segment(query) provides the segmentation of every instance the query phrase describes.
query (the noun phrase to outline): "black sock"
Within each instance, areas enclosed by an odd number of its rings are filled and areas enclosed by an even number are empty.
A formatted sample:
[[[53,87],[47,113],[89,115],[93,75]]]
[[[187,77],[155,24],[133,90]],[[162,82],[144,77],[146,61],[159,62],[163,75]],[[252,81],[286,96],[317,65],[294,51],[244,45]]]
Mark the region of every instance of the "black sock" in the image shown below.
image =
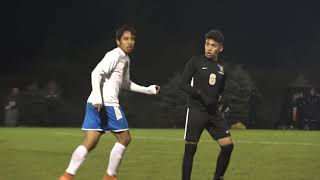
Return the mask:
[[[216,169],[214,177],[214,180],[219,180],[223,177],[226,170],[228,166],[230,159],[233,148],[233,144],[228,144],[230,145],[220,146],[220,149],[221,147],[220,153],[217,160]]]
[[[194,155],[197,149],[197,144],[185,144],[185,150],[183,159],[182,172],[182,180],[190,180],[191,176],[191,175],[193,160]]]

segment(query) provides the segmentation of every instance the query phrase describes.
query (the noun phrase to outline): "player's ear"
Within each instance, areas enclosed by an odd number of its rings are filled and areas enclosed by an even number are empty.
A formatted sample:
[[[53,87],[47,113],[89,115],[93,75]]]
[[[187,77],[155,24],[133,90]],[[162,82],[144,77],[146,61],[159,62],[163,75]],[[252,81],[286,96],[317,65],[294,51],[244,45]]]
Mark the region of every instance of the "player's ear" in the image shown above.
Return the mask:
[[[118,40],[116,40],[117,46],[121,45],[120,44],[120,41]]]

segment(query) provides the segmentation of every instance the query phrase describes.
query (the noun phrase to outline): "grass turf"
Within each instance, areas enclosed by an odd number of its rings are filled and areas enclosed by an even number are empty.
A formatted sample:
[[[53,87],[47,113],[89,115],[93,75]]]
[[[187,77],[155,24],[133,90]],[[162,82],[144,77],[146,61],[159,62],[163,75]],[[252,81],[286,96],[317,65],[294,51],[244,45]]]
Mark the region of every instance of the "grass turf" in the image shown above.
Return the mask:
[[[225,176],[225,180],[320,180],[320,131],[291,131],[269,130],[232,130],[232,136],[235,142],[235,147],[229,167]],[[22,128],[0,128],[0,179],[9,180],[25,179],[30,180],[57,180],[66,168],[72,152],[82,140],[83,132],[77,128]],[[181,165],[184,147],[183,135],[184,129],[131,129],[133,140],[126,152],[118,176],[120,180],[181,180]],[[107,163],[109,153],[115,141],[114,136],[108,133],[102,137],[98,146],[87,158],[77,174],[76,180],[102,179]],[[207,132],[204,132],[195,157],[192,176],[194,180],[207,180],[212,179],[219,148],[211,139]]]

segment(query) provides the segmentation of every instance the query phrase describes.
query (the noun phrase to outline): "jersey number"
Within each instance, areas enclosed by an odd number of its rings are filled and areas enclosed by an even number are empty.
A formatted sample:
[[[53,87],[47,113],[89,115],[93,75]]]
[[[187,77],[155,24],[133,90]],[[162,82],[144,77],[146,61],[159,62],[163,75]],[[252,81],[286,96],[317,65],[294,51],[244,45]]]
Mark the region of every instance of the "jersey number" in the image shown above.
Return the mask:
[[[216,75],[212,73],[211,75],[210,73],[209,80],[209,84],[213,86],[216,82]]]

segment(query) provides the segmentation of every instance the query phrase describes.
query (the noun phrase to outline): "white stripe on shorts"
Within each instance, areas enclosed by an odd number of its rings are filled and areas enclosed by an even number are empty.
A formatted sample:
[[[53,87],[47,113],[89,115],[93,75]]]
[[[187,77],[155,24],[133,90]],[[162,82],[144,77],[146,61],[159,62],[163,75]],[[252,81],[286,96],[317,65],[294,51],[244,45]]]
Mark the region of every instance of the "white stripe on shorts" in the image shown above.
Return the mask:
[[[187,129],[189,116],[189,108],[187,108],[186,119],[185,126],[184,139],[186,138]]]
[[[187,128],[189,116],[189,108],[187,108],[186,118],[185,127],[184,140],[186,138]],[[193,76],[190,83],[191,87],[193,87],[194,81],[194,79]]]
[[[122,119],[122,117],[123,117],[119,106],[116,106],[114,107],[113,108],[115,112],[116,118],[118,120]]]

